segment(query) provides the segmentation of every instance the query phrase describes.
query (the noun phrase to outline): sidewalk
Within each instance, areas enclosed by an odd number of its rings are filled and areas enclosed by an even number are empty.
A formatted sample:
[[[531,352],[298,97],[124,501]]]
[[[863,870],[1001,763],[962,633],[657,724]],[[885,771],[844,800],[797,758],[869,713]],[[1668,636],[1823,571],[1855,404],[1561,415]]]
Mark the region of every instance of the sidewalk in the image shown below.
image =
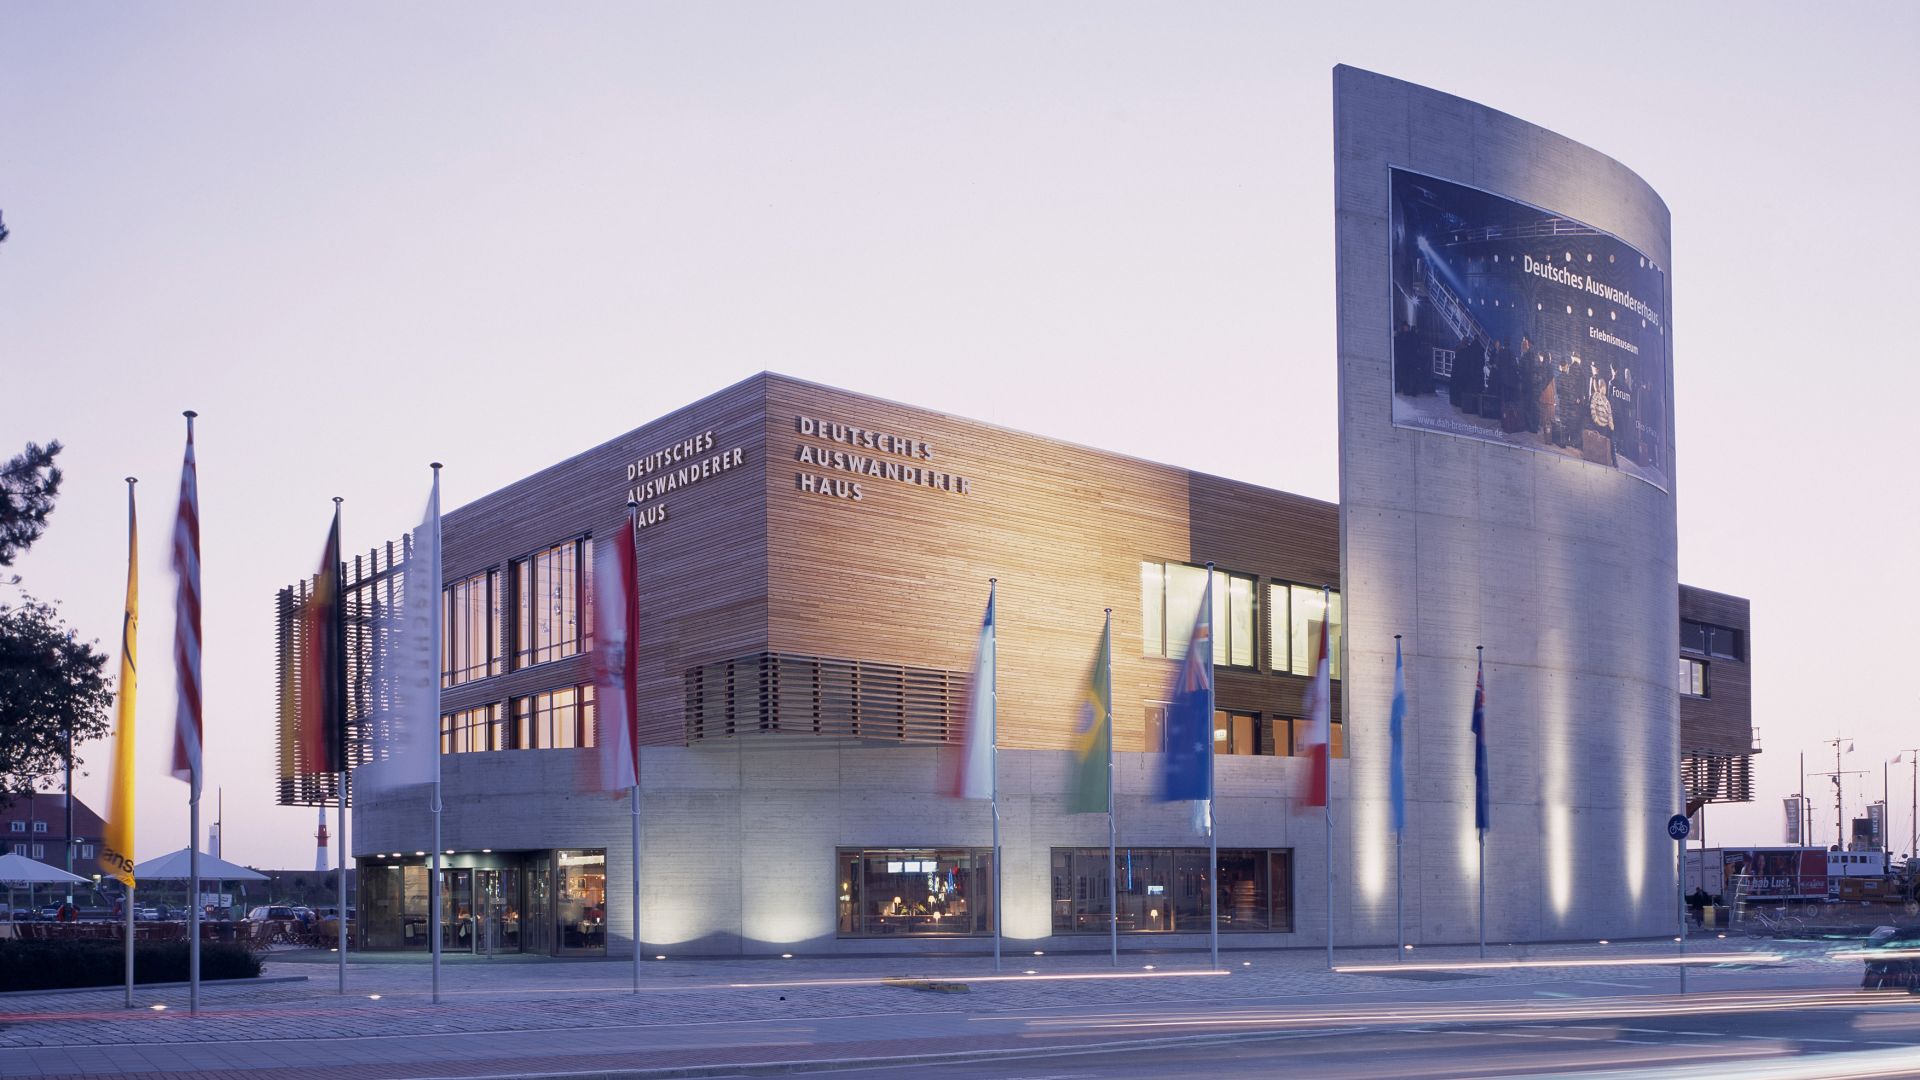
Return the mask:
[[[267,975],[305,974],[308,982],[202,988],[202,1014],[187,1016],[184,988],[136,988],[136,1010],[123,1009],[120,990],[16,998],[0,1003],[0,1076],[150,1075],[292,1080],[314,1077],[396,1078],[690,1068],[1044,1049],[1231,1031],[1236,1009],[1270,1025],[1277,1009],[1301,1009],[1336,1004],[1364,1010],[1428,1003],[1536,1002],[1678,991],[1675,969],[1651,963],[1597,969],[1422,971],[1420,962],[1471,960],[1474,948],[1422,949],[1408,970],[1365,974],[1330,973],[1320,951],[1222,952],[1224,974],[1207,970],[1205,954],[1124,955],[1117,971],[1104,955],[1010,956],[997,977],[988,958],[726,960],[645,962],[637,995],[628,962],[493,963],[468,957],[442,967],[442,1004],[431,1003],[427,963],[349,962],[347,996],[337,995],[332,967],[316,956],[269,960]],[[1694,941],[1689,953],[1722,952],[1732,964],[1693,970],[1689,979],[1696,993],[1783,987],[1857,988],[1860,963],[1830,960],[1822,947],[1808,946],[1777,967],[1740,966],[1739,953],[1772,942]],[[1498,958],[1653,957],[1674,955],[1671,942],[1489,951]],[[1393,964],[1392,950],[1339,952],[1338,963]],[[884,983],[890,978],[965,984],[966,992],[935,992]]]

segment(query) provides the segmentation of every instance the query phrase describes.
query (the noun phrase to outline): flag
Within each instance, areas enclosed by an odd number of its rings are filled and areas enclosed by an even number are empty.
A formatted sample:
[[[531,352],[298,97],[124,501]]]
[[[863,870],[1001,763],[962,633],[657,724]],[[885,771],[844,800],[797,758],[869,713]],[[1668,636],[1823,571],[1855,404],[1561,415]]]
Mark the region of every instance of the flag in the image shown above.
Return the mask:
[[[378,611],[375,628],[380,663],[375,667],[370,755],[372,766],[358,771],[354,782],[367,790],[390,790],[439,780],[439,694],[441,573],[439,483],[437,470],[423,518],[414,532],[401,576],[401,600]]]
[[[1393,691],[1390,713],[1390,780],[1392,827],[1397,833],[1405,830],[1406,802],[1404,764],[1405,721],[1407,706],[1403,661],[1400,641],[1396,636],[1396,658]]]
[[[301,658],[298,694],[299,712],[298,740],[301,748],[299,771],[303,774],[331,774],[345,771],[344,628],[338,503],[309,596],[301,616]]]
[[[178,689],[172,774],[190,785],[190,800],[197,800],[201,790],[203,718],[202,702],[200,556],[196,466],[193,437],[193,412],[189,411],[187,435],[173,543],[172,564],[177,581],[175,642],[174,656]]]
[[[1111,725],[1111,703],[1109,692],[1111,653],[1111,628],[1110,622],[1103,632],[1090,670],[1077,717],[1073,743],[1076,759],[1067,806],[1068,813],[1104,813],[1109,810]]]
[[[630,517],[615,532],[612,543],[595,545],[593,573],[594,673],[596,721],[599,733],[600,787],[623,794],[638,785],[638,748],[635,700],[638,615],[636,533]]]
[[[962,799],[995,799],[994,754],[997,738],[994,684],[996,677],[996,589],[990,587],[990,596],[979,634],[974,665],[969,684],[969,699],[962,754],[949,787],[949,794]]]
[[[1474,745],[1475,821],[1476,829],[1484,831],[1490,827],[1490,787],[1487,750],[1485,740],[1484,695],[1484,661],[1482,656],[1477,664],[1476,684],[1471,723]]]
[[[1161,801],[1202,800],[1212,799],[1213,707],[1213,653],[1211,637],[1212,603],[1211,574],[1191,633],[1187,653],[1175,675],[1169,694],[1170,703],[1166,712]]]
[[[109,811],[104,825],[98,863],[103,875],[113,877],[130,888],[136,883],[132,872],[136,861],[134,847],[136,648],[138,610],[137,520],[132,481],[128,487],[129,526],[127,579],[116,712]]]
[[[1329,803],[1330,781],[1331,723],[1330,636],[1331,604],[1323,604],[1322,617],[1318,620],[1314,664],[1315,673],[1309,688],[1308,699],[1310,722],[1307,747],[1310,764],[1309,783],[1304,805],[1311,807],[1327,807]]]

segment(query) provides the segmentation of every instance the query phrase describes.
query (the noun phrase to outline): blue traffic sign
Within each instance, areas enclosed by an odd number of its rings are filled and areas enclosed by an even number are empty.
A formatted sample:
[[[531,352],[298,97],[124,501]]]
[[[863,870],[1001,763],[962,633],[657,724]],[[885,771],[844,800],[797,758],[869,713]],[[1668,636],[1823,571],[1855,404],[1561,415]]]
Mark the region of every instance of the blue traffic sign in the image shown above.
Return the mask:
[[[1687,816],[1683,814],[1674,814],[1667,823],[1667,830],[1670,836],[1677,841],[1685,841],[1690,833],[1690,822]]]

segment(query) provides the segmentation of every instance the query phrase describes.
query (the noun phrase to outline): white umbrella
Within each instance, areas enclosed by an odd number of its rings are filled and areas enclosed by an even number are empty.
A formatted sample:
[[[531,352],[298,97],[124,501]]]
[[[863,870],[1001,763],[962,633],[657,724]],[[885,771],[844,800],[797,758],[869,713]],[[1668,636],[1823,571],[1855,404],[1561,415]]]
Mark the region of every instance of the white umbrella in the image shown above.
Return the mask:
[[[31,887],[39,884],[62,883],[88,883],[90,879],[69,873],[63,870],[15,853],[0,855],[0,880],[7,884],[10,918],[14,909],[13,898],[13,888],[23,884],[29,886],[31,903]]]
[[[187,881],[191,878],[190,853],[186,847],[177,851],[136,865],[133,871],[136,881]],[[268,877],[250,869],[201,852],[199,856],[199,876],[202,881],[267,881]]]

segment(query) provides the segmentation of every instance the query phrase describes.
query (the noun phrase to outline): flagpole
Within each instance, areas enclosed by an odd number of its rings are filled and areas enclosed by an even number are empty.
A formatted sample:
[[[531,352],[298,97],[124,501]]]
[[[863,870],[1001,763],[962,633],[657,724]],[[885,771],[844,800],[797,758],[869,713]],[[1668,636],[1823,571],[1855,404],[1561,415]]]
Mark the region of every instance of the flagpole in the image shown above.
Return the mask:
[[[190,891],[189,896],[189,1015],[197,1015],[199,1002],[200,967],[199,846],[199,804],[203,773],[203,748],[197,741],[192,754],[189,781],[190,838],[189,851]],[[198,543],[195,535],[193,556],[196,562],[192,570],[194,582],[195,620],[198,616]],[[183,413],[187,420],[189,453],[192,445],[195,411],[188,410]],[[198,680],[200,642],[195,639],[193,661],[196,684]],[[196,466],[194,484],[195,519],[197,525],[197,470]],[[194,711],[198,713],[198,685],[194,688],[196,699]],[[203,732],[196,732],[196,738],[203,737]]]
[[[128,475],[129,547],[129,596],[123,618],[121,701],[116,703],[120,723],[115,734],[114,793],[110,810],[116,820],[133,813],[132,798],[134,741],[133,726],[137,679],[136,646],[137,624],[137,523],[135,492],[137,478]],[[124,957],[125,1007],[133,1008],[135,932],[132,829],[128,825],[131,820],[131,816],[118,821],[113,829],[126,839],[126,850],[112,852],[129,880],[123,881],[125,925]]]
[[[990,685],[990,714],[992,718],[991,766],[993,877],[994,969],[1000,970],[1002,963],[1002,930],[1004,919],[1002,896],[1002,857],[1000,833],[1000,809],[998,798],[997,672],[998,666],[997,633],[997,578],[990,578],[989,610],[996,614],[990,629],[992,650],[994,659]]]
[[[1206,878],[1209,900],[1209,942],[1211,967],[1219,970],[1218,921],[1219,865],[1217,851],[1217,831],[1215,819],[1215,752],[1214,725],[1215,705],[1214,673],[1212,666],[1215,645],[1214,624],[1216,616],[1212,601],[1212,586],[1215,564],[1211,561],[1206,564],[1207,575],[1204,602],[1207,606],[1208,649],[1206,679],[1206,712],[1207,782],[1206,814],[1209,845],[1209,866]]]
[[[1106,608],[1103,638],[1106,644],[1105,697],[1105,727],[1107,746],[1107,790],[1109,837],[1109,876],[1110,950],[1112,966],[1118,967],[1117,838],[1114,771],[1115,755],[1112,704],[1112,669],[1111,608]]]
[[[633,946],[632,979],[634,994],[640,993],[642,956],[640,872],[642,849],[641,826],[641,798],[637,750],[628,737],[620,741],[623,751],[634,757],[633,782],[629,792],[630,810],[632,942]],[[630,498],[627,505],[629,533],[622,541],[628,541],[637,536],[637,500]],[[632,699],[634,688],[623,681],[623,689],[629,698],[623,711],[629,732],[633,729],[631,721],[636,704]],[[629,654],[637,648],[638,627],[630,619],[623,648]],[[637,591],[637,569],[635,580],[628,584]],[[623,655],[619,662],[624,668],[627,658]]]
[[[431,992],[432,1003],[440,1004],[441,995],[442,931],[441,911],[442,871],[442,820],[441,749],[437,732],[440,714],[441,676],[436,669],[431,675],[435,704],[433,712],[436,733],[430,748],[433,764],[432,788],[429,807],[432,820],[432,870],[429,888]],[[433,514],[431,549],[436,564],[428,566],[427,580],[437,602],[443,584],[440,579],[440,506],[439,493],[441,462],[430,462],[433,473],[431,499]],[[434,614],[430,619],[430,667],[438,668],[442,653],[442,628],[439,616],[440,603],[434,602],[429,605]]]
[[[1333,759],[1331,740],[1331,692],[1329,683],[1325,705],[1328,715],[1327,730],[1323,733],[1327,741],[1322,751],[1326,756],[1326,796],[1323,811],[1325,823],[1324,895],[1327,918],[1326,951],[1328,970],[1334,969],[1335,914],[1332,899],[1333,876],[1332,871],[1335,849],[1333,824],[1331,815],[1332,797]],[[1323,631],[1327,654],[1320,659],[1331,670],[1331,642],[1330,627],[1332,612],[1329,586],[1323,585]]]
[[[1477,864],[1479,947],[1479,957],[1484,959],[1486,954],[1485,910],[1485,879],[1484,864],[1486,829],[1477,819]],[[1477,669],[1483,673],[1483,645],[1476,645]],[[1482,675],[1477,677],[1476,704],[1481,705],[1478,699],[1483,690],[1483,684],[1478,682]],[[1476,819],[1479,817],[1479,781],[1476,777]],[[1480,732],[1476,740],[1484,740],[1484,732]],[[1480,750],[1476,745],[1476,759]]]
[[[341,568],[345,553],[341,541],[341,509],[344,498],[336,496],[333,500],[335,507],[332,550],[335,557],[333,564],[325,569],[333,578],[332,592],[335,609],[331,630],[333,636],[332,669],[326,674],[335,691],[329,696],[336,716],[329,718],[338,728],[330,734],[336,741],[335,751],[338,755],[337,818],[336,834],[339,904],[337,934],[337,993],[344,996],[346,989],[347,932],[347,853],[346,816],[349,782],[346,736],[347,703],[346,694],[346,648],[344,575]]]
[[[1396,962],[1403,961],[1405,952],[1404,909],[1404,786],[1397,795],[1402,802],[1396,810]],[[1396,634],[1396,667],[1400,666],[1400,643],[1403,635]],[[1403,771],[1399,771],[1391,779],[1396,784],[1404,785]],[[1399,734],[1403,748],[1405,735],[1403,729]],[[1404,756],[1396,768],[1404,769]]]

